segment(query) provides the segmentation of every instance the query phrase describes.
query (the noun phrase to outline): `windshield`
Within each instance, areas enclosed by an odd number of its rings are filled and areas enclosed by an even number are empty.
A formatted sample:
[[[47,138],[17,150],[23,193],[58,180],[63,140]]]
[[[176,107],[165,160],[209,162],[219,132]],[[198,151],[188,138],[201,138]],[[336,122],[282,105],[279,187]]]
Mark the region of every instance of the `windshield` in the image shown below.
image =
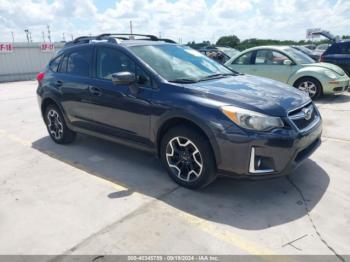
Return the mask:
[[[293,48],[288,48],[283,50],[294,60],[299,64],[305,64],[314,63],[315,61],[311,58],[300,51],[297,50]]]
[[[307,54],[312,54],[312,51],[309,49],[303,46],[297,46],[294,48],[298,49],[303,52]]]
[[[218,47],[219,50],[223,52],[230,57],[232,57],[238,53],[239,53],[239,51],[235,49],[231,48],[222,47]]]
[[[129,48],[134,53],[163,77],[169,81],[199,81],[210,78],[211,76],[230,75],[234,74],[230,70],[193,49],[185,46],[164,44],[164,45],[133,46]]]

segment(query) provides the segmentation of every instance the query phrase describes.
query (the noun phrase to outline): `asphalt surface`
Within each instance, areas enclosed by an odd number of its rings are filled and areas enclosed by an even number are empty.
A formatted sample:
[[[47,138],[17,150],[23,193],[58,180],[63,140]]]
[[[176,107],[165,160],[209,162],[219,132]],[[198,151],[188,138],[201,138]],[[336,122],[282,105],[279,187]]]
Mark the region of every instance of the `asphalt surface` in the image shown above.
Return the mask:
[[[53,143],[48,136],[39,111],[35,95],[36,81],[0,83],[0,254],[43,254],[47,255],[74,254],[209,254],[337,254],[340,261],[345,254],[350,254],[350,164],[348,160],[350,151],[350,93],[321,99],[316,102],[324,119],[324,130],[321,147],[290,176],[271,180],[250,181],[222,178],[203,190],[193,191],[182,188],[171,181],[157,159],[146,153],[80,134],[74,144],[63,146]]]

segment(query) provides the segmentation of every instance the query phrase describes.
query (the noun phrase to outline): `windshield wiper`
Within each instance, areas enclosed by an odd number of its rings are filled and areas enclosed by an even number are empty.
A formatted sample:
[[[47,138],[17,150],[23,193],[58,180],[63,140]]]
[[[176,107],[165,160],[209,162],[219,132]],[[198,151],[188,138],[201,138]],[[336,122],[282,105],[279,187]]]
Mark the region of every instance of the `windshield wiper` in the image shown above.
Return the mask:
[[[231,73],[227,73],[223,74],[219,73],[220,74],[215,74],[209,75],[200,79],[199,81],[203,81],[212,79],[225,77],[228,76],[234,76],[237,74]]]
[[[178,79],[171,80],[168,82],[177,83],[196,83],[199,81],[192,79],[180,78]]]

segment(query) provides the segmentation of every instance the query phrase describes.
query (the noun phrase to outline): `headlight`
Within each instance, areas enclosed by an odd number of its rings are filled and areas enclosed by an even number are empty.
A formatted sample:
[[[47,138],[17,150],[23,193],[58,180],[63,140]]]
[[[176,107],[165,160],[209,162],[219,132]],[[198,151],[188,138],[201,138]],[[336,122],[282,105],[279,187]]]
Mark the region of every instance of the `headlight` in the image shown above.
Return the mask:
[[[330,78],[332,79],[336,79],[337,77],[337,75],[333,72],[329,70],[325,70],[327,71],[324,71],[325,75]]]
[[[283,121],[278,117],[274,117],[262,114],[257,112],[244,109],[233,106],[222,106],[221,110],[228,118],[241,127],[252,130],[262,131],[266,131],[275,128],[280,128],[284,126]]]

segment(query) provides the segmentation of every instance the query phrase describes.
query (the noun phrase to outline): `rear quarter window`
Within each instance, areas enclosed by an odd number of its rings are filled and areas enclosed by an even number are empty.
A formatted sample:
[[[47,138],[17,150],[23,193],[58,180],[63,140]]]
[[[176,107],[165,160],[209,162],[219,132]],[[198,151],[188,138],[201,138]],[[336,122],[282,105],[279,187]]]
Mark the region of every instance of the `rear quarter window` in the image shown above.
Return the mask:
[[[350,42],[346,42],[348,43],[342,43],[344,44],[340,45],[340,50],[341,54],[350,54]]]
[[[62,58],[62,55],[61,55],[57,57],[52,60],[49,64],[49,69],[54,72],[57,72],[58,70],[59,65]]]

